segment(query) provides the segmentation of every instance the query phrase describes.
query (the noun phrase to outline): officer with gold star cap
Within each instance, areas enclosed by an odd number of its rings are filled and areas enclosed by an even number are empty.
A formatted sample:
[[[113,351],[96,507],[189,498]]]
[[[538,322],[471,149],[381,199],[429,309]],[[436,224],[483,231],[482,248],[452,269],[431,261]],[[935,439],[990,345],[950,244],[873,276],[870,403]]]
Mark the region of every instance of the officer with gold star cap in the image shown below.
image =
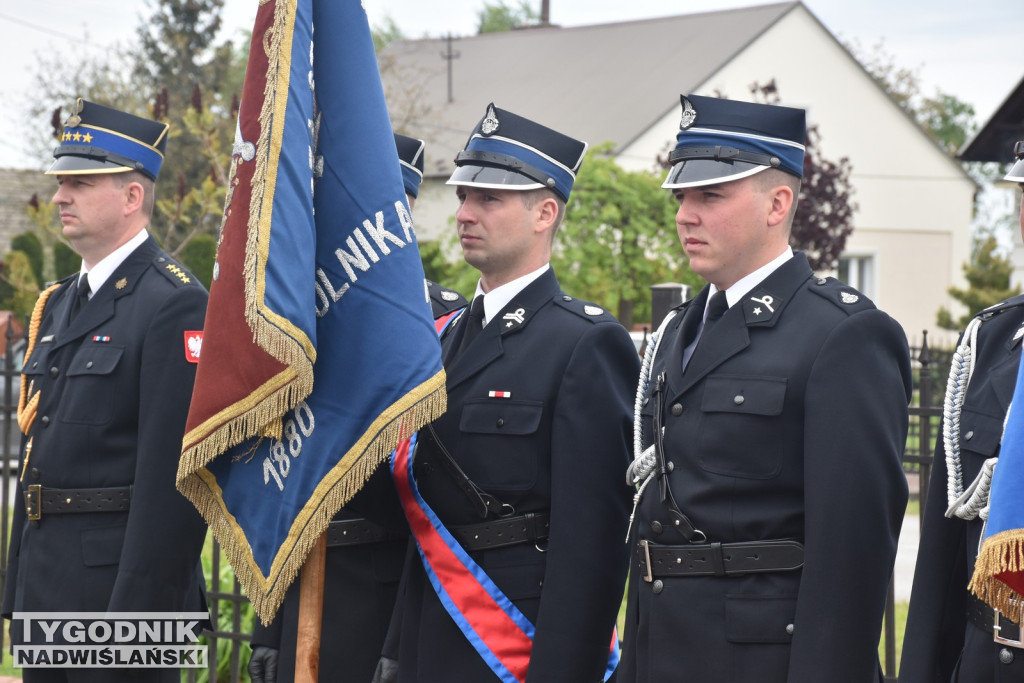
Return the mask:
[[[49,287],[40,297],[33,313],[22,378],[18,417],[22,435],[3,608],[5,618],[17,613],[205,612],[205,584],[199,560],[206,528],[196,509],[175,489],[177,467],[196,366],[200,354],[207,293],[194,276],[162,250],[147,230],[154,204],[154,192],[167,144],[168,125],[78,98],[65,126],[48,172],[59,184],[53,198],[65,237],[83,259],[80,272]],[[21,673],[25,681],[178,681],[177,668],[139,670],[24,668]],[[14,644],[39,644],[39,633],[10,628]]]
[[[908,490],[900,462],[907,432],[911,377],[907,342],[901,327],[861,293],[834,279],[815,276],[803,254],[788,245],[804,168],[805,112],[799,109],[691,95],[681,97],[682,117],[665,186],[678,204],[677,233],[691,269],[710,283],[670,315],[647,346],[636,407],[638,453],[626,476],[638,491],[629,543],[632,559],[619,683],[658,683],[674,680],[780,683],[881,681],[876,648]]]

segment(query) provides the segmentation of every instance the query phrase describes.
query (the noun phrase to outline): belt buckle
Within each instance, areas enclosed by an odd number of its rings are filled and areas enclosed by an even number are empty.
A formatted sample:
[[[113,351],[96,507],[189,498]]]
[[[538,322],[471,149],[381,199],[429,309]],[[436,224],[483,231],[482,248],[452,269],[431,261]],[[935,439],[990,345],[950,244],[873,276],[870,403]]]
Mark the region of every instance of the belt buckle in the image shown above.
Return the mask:
[[[28,485],[28,489],[25,492],[25,502],[27,517],[29,521],[37,521],[41,519],[41,490],[42,486],[38,484]]]
[[[1002,627],[1000,624],[1001,615],[1000,610],[994,608],[993,621],[993,641],[997,643],[1020,649],[1024,649],[1024,637],[1022,637],[1022,631],[1024,631],[1024,625],[1021,624],[1024,619],[1024,603],[1018,603],[1018,618],[1017,622],[1018,628],[1018,639],[1007,638],[1000,636]]]
[[[642,576],[643,581],[650,583],[653,581],[652,567],[649,549],[649,545],[647,539],[639,540],[639,545],[642,550],[645,563],[645,571]]]

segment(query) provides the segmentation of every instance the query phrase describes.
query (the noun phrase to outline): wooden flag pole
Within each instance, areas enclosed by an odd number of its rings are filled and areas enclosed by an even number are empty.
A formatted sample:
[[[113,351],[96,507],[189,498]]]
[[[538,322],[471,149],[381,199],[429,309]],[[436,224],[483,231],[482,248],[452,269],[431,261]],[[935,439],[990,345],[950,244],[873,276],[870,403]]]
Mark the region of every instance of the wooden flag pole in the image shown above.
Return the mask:
[[[310,551],[305,561],[301,573],[300,594],[294,683],[317,683],[318,679],[324,591],[326,545],[326,533],[323,533]]]

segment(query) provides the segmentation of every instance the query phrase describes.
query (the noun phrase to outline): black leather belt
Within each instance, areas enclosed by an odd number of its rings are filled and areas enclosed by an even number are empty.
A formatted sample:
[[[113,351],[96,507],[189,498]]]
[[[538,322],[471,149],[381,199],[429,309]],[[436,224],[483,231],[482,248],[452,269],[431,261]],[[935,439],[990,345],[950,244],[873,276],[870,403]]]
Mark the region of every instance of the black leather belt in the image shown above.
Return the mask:
[[[994,642],[1017,648],[1024,648],[1024,641],[1022,641],[1020,626],[1009,617],[998,612],[990,606],[972,594],[968,594],[967,607],[967,618],[970,623],[987,633],[992,633]],[[1015,618],[1019,620],[1024,614],[1019,611]]]
[[[331,547],[357,545],[374,543],[405,538],[405,534],[396,533],[383,526],[364,518],[352,518],[331,521],[326,532],[326,546]]]
[[[668,576],[718,576],[725,577],[764,572],[774,572],[795,570],[803,566],[804,553],[802,544],[792,540],[781,540],[734,543],[707,543],[684,545],[657,545],[642,539],[638,545],[639,568],[644,581],[651,582],[655,577]]]
[[[132,493],[132,486],[86,489],[63,489],[47,488],[37,484],[28,486],[24,493],[25,506],[28,519],[35,521],[40,519],[43,514],[65,514],[99,512],[120,512],[129,510]]]
[[[530,542],[537,542],[548,538],[550,518],[548,513],[527,513],[482,523],[450,527],[449,530],[466,550],[476,550],[496,548]]]

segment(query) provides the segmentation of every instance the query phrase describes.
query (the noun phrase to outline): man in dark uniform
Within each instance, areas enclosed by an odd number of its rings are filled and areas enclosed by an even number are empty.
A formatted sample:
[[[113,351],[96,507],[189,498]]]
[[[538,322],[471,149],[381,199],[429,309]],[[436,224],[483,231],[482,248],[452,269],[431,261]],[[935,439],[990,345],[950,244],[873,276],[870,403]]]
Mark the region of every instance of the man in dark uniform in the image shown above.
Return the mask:
[[[331,522],[327,536],[323,617],[318,678],[324,682],[346,680],[368,683],[374,673],[395,603],[396,592],[408,543],[408,526],[397,500],[388,468],[381,468]],[[290,587],[276,619],[268,627],[256,622],[253,633],[253,652],[248,668],[253,683],[285,683],[294,680],[300,582],[296,579]],[[423,140],[394,134],[409,208],[413,208],[423,175]],[[467,300],[461,295],[428,280],[425,284],[434,316],[438,318],[465,306]]]
[[[900,459],[907,433],[911,375],[907,342],[901,327],[859,292],[831,278],[816,278],[802,253],[793,253],[788,243],[803,170],[804,110],[696,96],[682,97],[683,116],[666,186],[678,201],[677,232],[692,269],[710,283],[663,324],[644,359],[639,406],[643,452],[629,469],[630,480],[640,486],[630,542],[633,557],[619,682],[656,683],[675,680],[777,683],[880,681],[877,650],[886,594],[908,495]]]
[[[206,610],[200,554],[207,527],[195,509],[174,487],[181,442],[201,346],[207,292],[189,272],[172,260],[146,231],[154,204],[154,186],[163,158],[169,126],[78,99],[48,173],[56,176],[59,186],[54,197],[65,236],[82,258],[82,272],[47,289],[35,306],[23,374],[19,421],[23,434],[3,610],[5,618],[16,612],[192,612]],[[178,669],[25,669],[25,681],[179,680]],[[10,630],[16,645],[21,637],[21,626]]]
[[[1015,387],[1024,333],[1024,295],[1019,295],[988,308],[974,317],[961,337],[953,359],[944,407],[943,430],[937,440],[929,494],[923,510],[923,532],[919,547],[901,661],[900,683],[965,683],[1024,682],[1024,647],[1019,626],[1020,613],[996,616],[992,609],[967,591],[982,536],[984,520],[979,514],[988,504],[988,486],[999,452],[1004,422]],[[1024,187],[1024,140],[1015,145],[1016,163],[1005,178]],[[1024,203],[1019,221],[1024,235]]]
[[[456,186],[458,233],[466,261],[481,272],[474,304],[442,335],[442,353],[447,376],[448,412],[418,434],[414,484],[442,532],[428,540],[415,536],[427,562],[414,552],[405,568],[397,679],[404,683],[506,680],[600,682],[609,667],[613,629],[627,567],[624,540],[629,494],[618,469],[628,461],[630,416],[638,359],[628,333],[608,312],[563,293],[549,264],[552,243],[587,145],[491,104],[456,159],[456,169],[447,184]],[[433,560],[447,553],[460,557],[467,571],[456,578]],[[400,492],[412,479],[396,458],[395,475]],[[408,518],[421,509],[402,492]]]

